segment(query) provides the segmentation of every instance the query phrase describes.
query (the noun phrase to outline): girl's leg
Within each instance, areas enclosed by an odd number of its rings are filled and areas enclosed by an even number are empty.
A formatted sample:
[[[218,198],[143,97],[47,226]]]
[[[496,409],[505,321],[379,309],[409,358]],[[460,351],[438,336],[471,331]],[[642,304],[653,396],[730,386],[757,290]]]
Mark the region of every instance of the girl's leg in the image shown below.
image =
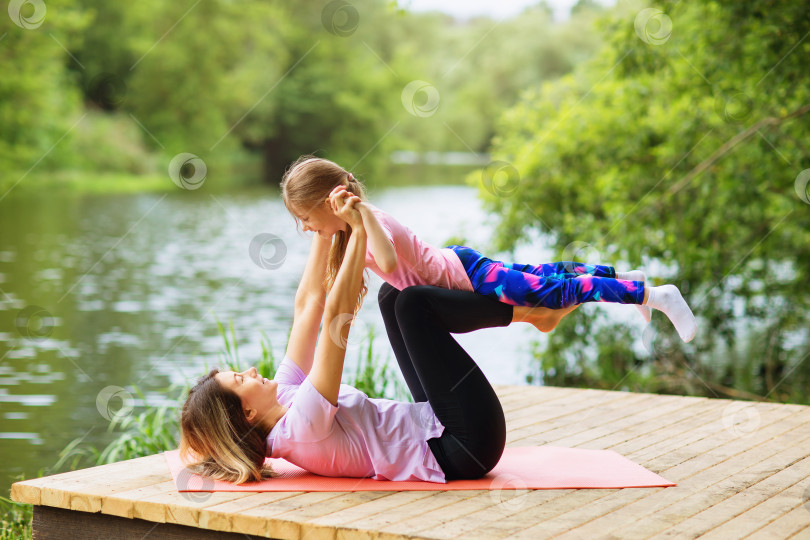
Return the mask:
[[[570,261],[564,261],[562,262],[547,263],[536,266],[518,263],[504,264],[507,268],[525,273],[532,274],[537,276],[557,278],[570,278],[588,274],[598,277],[616,278],[616,272],[613,267],[604,265],[593,265]]]
[[[579,277],[580,273],[592,275],[597,278],[608,279],[616,278],[616,271],[612,266],[592,265],[567,261],[538,266],[515,264],[505,265],[499,261],[493,261],[475,250],[464,246],[449,246],[460,260],[475,291],[492,297],[511,305],[538,306],[560,309],[584,302],[616,302],[626,304],[635,304],[645,321],[650,322],[650,309],[642,304],[639,295],[627,295],[635,288],[644,288],[645,273],[637,271],[623,273],[621,281],[596,283],[596,288],[590,297],[581,298],[577,295],[565,294],[566,290],[576,293],[576,287],[569,284],[558,284],[559,291],[548,291],[532,294],[540,288],[541,280],[543,285],[554,285],[552,281],[560,276]],[[547,333],[557,325],[552,324],[537,328]],[[492,279],[500,268],[503,279]],[[585,287],[594,287],[593,283],[587,283]]]
[[[509,269],[544,277],[575,277],[581,275],[589,274],[599,277],[616,278],[616,273],[614,267],[602,265],[590,265],[583,263],[568,261],[549,263],[536,266],[516,263],[507,264],[489,259],[476,250],[463,246],[452,245],[448,247],[454,251],[461,261],[468,275],[472,280],[474,274],[484,267],[491,264],[501,265]]]
[[[644,282],[620,280],[590,276],[580,276],[576,278],[555,278],[538,276],[517,271],[498,264],[491,264],[480,267],[478,272],[471,277],[472,286],[476,292],[491,297],[508,304],[559,309],[586,302],[610,302],[628,304],[642,304],[644,296]]]
[[[442,436],[427,442],[448,479],[481,477],[494,467],[501,457],[505,443],[506,431],[504,414],[497,396],[481,370],[450,334],[468,332],[481,328],[508,325],[512,319],[512,307],[471,292],[450,290],[427,286],[416,286],[402,290],[395,302],[396,324],[414,371],[435,413],[445,428]]]

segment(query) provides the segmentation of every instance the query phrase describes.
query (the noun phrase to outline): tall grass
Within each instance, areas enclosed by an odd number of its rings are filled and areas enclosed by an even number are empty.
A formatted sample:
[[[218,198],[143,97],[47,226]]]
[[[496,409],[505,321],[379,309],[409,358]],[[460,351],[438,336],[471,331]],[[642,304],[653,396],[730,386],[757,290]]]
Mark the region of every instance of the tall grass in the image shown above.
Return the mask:
[[[365,344],[359,351],[354,375],[349,377],[348,383],[372,398],[382,398],[395,399],[401,401],[412,401],[410,393],[397,377],[397,370],[391,368],[387,357],[382,359],[374,350],[374,340],[375,334],[374,327],[370,327],[365,337]]]
[[[29,504],[18,503],[9,499],[4,497],[0,497],[0,540],[31,540],[32,536],[32,527],[33,507]]]

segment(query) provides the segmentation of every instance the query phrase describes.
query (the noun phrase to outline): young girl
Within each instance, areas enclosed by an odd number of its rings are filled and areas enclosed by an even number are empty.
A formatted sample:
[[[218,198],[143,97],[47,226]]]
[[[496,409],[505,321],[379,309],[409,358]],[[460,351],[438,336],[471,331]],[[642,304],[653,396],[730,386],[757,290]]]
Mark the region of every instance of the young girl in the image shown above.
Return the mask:
[[[569,310],[584,302],[608,302],[637,305],[646,321],[650,321],[650,307],[663,311],[672,322],[684,342],[692,341],[697,329],[694,315],[675,285],[645,287],[645,274],[640,271],[617,273],[613,267],[570,262],[559,262],[535,266],[494,261],[467,247],[455,246],[439,249],[422,241],[409,229],[384,212],[366,202],[357,203],[368,236],[366,266],[399,291],[414,285],[431,285],[449,289],[472,291],[514,306],[527,306]],[[326,290],[331,288],[344,254],[352,228],[332,212],[332,201],[351,194],[366,200],[363,186],[348,171],[328,160],[311,156],[301,156],[286,172],[281,183],[283,200],[288,210],[304,227],[304,231],[313,231],[325,238],[334,237],[327,265]],[[368,287],[363,283],[358,307]]]

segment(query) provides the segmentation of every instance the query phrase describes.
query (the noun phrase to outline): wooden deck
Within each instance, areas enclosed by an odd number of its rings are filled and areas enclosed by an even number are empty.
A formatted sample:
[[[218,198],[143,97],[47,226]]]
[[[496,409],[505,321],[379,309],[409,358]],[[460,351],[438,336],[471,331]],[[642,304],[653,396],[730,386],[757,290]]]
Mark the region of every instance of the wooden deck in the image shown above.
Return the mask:
[[[497,388],[507,415],[508,445],[552,445],[614,450],[679,484],[670,488],[507,491],[303,493],[178,493],[161,455],[16,483],[12,489],[12,499],[35,504],[35,538],[66,538],[73,521],[87,539],[97,522],[107,535],[137,524],[131,537],[167,538],[172,527],[193,537],[208,537],[196,528],[239,533],[220,537],[251,535],[284,539],[359,538],[401,539],[406,538],[688,538],[737,539],[810,538],[810,407],[579,389],[501,386]],[[118,531],[117,538],[130,537]]]

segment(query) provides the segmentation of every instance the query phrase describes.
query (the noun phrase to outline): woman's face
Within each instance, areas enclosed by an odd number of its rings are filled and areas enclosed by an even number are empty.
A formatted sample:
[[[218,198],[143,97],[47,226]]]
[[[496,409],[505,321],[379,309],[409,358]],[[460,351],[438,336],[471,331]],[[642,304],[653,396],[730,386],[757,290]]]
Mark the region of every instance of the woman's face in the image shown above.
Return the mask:
[[[261,420],[275,407],[279,405],[277,397],[278,383],[260,376],[254,366],[242,372],[226,371],[217,373],[214,377],[220,385],[234,392],[240,399],[249,422],[254,423]]]
[[[347,224],[335,215],[325,201],[323,204],[311,209],[302,209],[294,206],[294,212],[297,218],[301,221],[304,231],[314,231],[323,238],[331,238],[337,231],[345,230]]]

